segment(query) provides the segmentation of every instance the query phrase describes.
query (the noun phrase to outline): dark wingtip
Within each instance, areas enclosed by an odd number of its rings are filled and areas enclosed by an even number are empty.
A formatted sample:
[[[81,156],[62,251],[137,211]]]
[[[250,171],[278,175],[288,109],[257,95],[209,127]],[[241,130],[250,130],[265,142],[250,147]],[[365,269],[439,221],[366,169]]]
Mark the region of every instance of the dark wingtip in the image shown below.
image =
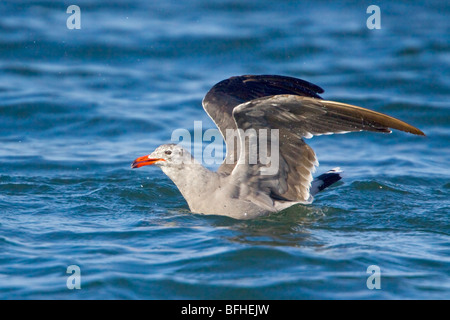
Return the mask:
[[[422,131],[419,129],[417,129],[417,133],[413,133],[420,136],[426,136],[426,134]]]
[[[413,126],[406,123],[404,123],[400,126],[396,127],[392,127],[392,128],[406,132],[416,135],[421,136],[426,136],[424,132],[417,128]]]

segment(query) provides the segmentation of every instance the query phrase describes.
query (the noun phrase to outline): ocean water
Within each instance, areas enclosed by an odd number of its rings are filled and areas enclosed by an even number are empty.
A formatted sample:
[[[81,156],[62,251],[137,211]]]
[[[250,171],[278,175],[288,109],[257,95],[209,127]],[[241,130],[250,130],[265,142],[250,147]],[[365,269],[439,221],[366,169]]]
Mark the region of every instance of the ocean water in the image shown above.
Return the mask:
[[[384,1],[355,3],[351,1],[180,1],[56,1],[44,0],[36,1],[1,1],[0,9],[0,299],[450,299],[450,146],[450,19],[450,7],[447,1]],[[395,116],[425,131],[426,138],[399,132],[387,134],[360,133],[316,137],[308,141],[321,161],[317,174],[339,165],[345,172],[345,179],[318,195],[312,205],[295,207],[279,214],[249,221],[240,221],[225,217],[192,214],[176,187],[158,168],[130,169],[131,161],[150,152],[158,145],[169,142],[175,128],[194,129],[194,121],[202,121],[204,131],[215,126],[202,109],[201,100],[210,87],[223,79],[240,74],[277,74],[299,77],[325,88],[324,98],[358,105]],[[366,8],[373,3],[380,7],[381,29],[368,29]],[[67,29],[68,5],[79,5],[82,29]],[[71,265],[79,266],[79,273],[66,272]],[[377,275],[381,288],[369,289],[367,283],[377,284]],[[80,289],[70,289],[67,282],[80,284]],[[380,273],[371,274],[371,265]]]

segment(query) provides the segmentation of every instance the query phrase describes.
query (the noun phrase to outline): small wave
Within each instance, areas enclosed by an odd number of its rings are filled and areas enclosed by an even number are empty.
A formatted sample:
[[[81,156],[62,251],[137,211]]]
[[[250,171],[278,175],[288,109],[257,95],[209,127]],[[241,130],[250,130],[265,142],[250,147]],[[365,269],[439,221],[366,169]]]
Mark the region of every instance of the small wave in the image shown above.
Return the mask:
[[[353,186],[356,190],[365,191],[376,191],[391,192],[403,194],[411,194],[411,192],[405,189],[398,185],[394,185],[390,184],[382,183],[375,181],[356,181],[351,184],[352,188]]]

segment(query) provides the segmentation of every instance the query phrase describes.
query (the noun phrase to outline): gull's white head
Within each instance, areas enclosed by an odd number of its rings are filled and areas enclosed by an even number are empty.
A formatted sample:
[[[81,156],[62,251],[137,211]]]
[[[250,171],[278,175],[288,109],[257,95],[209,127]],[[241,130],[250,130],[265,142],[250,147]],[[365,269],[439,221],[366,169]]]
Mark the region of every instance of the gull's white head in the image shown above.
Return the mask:
[[[166,144],[160,146],[154,150],[151,154],[140,157],[135,160],[134,161],[131,166],[133,168],[137,168],[148,165],[156,165],[160,167],[178,167],[184,164],[192,163],[193,159],[190,153],[186,150],[180,146],[175,144]]]

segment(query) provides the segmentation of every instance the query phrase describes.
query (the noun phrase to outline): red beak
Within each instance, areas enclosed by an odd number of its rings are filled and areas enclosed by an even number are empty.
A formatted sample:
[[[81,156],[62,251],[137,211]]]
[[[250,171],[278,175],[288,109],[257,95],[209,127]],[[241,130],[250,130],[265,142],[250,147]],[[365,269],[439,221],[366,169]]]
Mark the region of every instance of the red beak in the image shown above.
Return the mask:
[[[160,158],[149,158],[149,156],[147,155],[138,158],[134,160],[131,166],[133,169],[148,165],[152,165],[157,162],[160,161],[165,161],[164,159]]]

